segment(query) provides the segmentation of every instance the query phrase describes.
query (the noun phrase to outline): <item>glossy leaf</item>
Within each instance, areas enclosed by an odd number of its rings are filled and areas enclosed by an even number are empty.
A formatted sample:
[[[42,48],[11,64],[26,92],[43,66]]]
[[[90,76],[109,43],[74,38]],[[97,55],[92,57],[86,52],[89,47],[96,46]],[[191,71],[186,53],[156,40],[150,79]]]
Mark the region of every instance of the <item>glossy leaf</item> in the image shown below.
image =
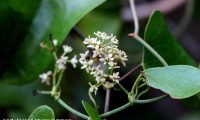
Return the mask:
[[[14,9],[10,2],[4,4],[9,4],[7,9],[10,9],[21,15],[19,19],[15,19],[15,21],[21,21],[22,23],[26,22],[26,18],[33,18],[30,25],[27,25],[27,29],[25,29],[26,33],[20,33],[25,37],[21,37],[22,41],[18,42],[19,46],[16,52],[12,58],[12,60],[2,77],[3,81],[10,83],[26,83],[31,81],[34,79],[49,66],[50,62],[53,60],[53,56],[46,50],[40,48],[39,46],[40,42],[44,42],[49,43],[48,38],[49,33],[52,33],[54,37],[58,39],[60,44],[62,43],[64,39],[67,35],[72,27],[85,15],[90,11],[105,1],[105,0],[75,0],[71,1],[67,0],[39,0],[38,8],[35,13],[30,17],[29,12],[25,12],[23,8],[28,8],[28,7],[32,10],[31,8],[36,8],[38,7],[31,7],[35,1],[30,1],[25,4],[21,4],[21,2],[14,2]],[[17,30],[12,32],[17,34],[23,26],[22,24]],[[13,19],[9,17],[8,21]],[[9,1],[15,1],[11,0]],[[29,11],[29,9],[26,10]]]
[[[145,34],[144,38],[146,42],[152,46],[166,61],[169,65],[173,65],[182,64],[196,66],[196,64],[194,61],[179,44],[170,32],[160,12],[158,11],[154,11],[150,18],[146,27]],[[158,67],[163,66],[154,56],[153,54],[146,49],[144,49],[144,58],[143,56],[144,66],[145,68]]]
[[[45,105],[41,106],[40,106],[35,109],[31,114],[28,119],[55,119],[54,113],[52,109],[49,107]]]
[[[170,95],[172,98],[181,99],[185,98],[190,97],[200,92],[200,69],[191,66],[185,65],[173,65],[175,66],[159,67],[146,69],[144,72],[147,80],[147,84],[152,87],[160,90]]]
[[[86,111],[92,120],[101,120],[101,119],[98,113],[90,104],[85,101],[82,101],[82,103]]]

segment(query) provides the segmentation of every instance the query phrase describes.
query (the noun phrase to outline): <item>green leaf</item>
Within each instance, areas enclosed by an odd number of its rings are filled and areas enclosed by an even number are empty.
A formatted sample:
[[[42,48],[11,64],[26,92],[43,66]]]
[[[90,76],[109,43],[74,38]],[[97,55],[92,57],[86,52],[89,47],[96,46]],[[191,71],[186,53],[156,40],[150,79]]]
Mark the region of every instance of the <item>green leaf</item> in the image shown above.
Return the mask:
[[[90,104],[85,101],[82,101],[82,103],[85,109],[89,116],[90,116],[91,120],[101,120],[101,119],[98,113]]]
[[[40,106],[35,109],[31,114],[28,119],[55,119],[54,113],[52,109],[49,107],[45,105],[41,106]]]
[[[195,66],[197,65],[194,61],[179,44],[177,41],[170,32],[160,12],[158,11],[154,11],[150,18],[146,27],[145,34],[144,38],[146,42],[154,48],[166,61],[169,65],[173,65],[182,64]],[[154,56],[153,54],[146,49],[144,49],[144,55],[143,59],[144,63],[144,68],[159,67],[163,66]]]
[[[2,19],[8,23],[13,20],[12,15],[19,15],[14,18],[15,23],[19,24],[18,26],[14,26],[9,28],[8,33],[2,36],[10,36],[10,32],[15,35],[11,36],[12,40],[13,41],[9,41],[10,39],[3,39],[10,42],[5,42],[5,44],[14,43],[11,45],[17,45],[17,48],[8,47],[14,50],[10,51],[8,50],[5,54],[12,57],[8,57],[9,62],[3,65],[5,66],[4,73],[2,76],[3,81],[9,83],[14,83],[21,84],[29,82],[33,80],[42,72],[47,68],[53,59],[53,56],[46,50],[39,48],[40,41],[41,42],[49,43],[48,38],[49,33],[52,33],[54,37],[58,39],[60,44],[62,43],[69,32],[74,25],[85,15],[90,11],[96,7],[104,2],[106,0],[44,0],[37,0],[37,2],[33,1],[22,0],[22,2],[15,2],[15,0],[5,0],[3,5],[0,6],[5,12],[0,12],[0,18],[4,18],[6,19]],[[6,16],[6,15],[10,10],[12,14],[7,18],[1,16]],[[27,23],[25,27],[23,23]],[[23,32],[20,31],[24,28]],[[8,54],[8,52],[12,53],[13,54]],[[21,37],[15,37],[16,35]],[[26,4],[21,4],[24,2]]]
[[[172,98],[181,99],[185,98],[190,97],[200,92],[200,69],[191,66],[185,65],[173,65],[175,66],[159,67],[146,69],[144,72],[147,80],[147,84],[152,87],[160,90],[170,95]]]

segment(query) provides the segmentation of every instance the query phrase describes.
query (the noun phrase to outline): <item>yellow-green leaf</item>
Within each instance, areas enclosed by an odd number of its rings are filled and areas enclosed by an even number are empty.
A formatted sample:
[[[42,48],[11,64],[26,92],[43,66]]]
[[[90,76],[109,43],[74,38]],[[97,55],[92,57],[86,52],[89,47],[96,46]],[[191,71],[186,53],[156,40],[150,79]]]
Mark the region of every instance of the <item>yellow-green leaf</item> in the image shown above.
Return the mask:
[[[184,65],[172,65],[174,66],[160,67],[150,68],[145,70],[144,72],[147,80],[147,84],[152,87],[160,90],[170,95],[172,98],[181,99],[185,98],[190,97],[200,92],[200,69],[196,68],[192,66]]]

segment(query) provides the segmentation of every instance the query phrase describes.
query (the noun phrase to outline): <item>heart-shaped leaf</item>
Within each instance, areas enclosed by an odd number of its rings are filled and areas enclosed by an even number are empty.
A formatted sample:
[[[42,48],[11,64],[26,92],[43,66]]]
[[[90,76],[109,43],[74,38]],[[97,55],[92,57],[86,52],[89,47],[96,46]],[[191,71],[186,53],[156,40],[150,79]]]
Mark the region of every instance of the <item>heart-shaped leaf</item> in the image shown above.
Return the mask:
[[[101,119],[98,113],[90,104],[85,101],[82,101],[82,103],[85,109],[89,116],[90,116],[91,120],[101,120]]]
[[[53,56],[45,50],[39,47],[40,42],[44,42],[49,43],[48,38],[49,33],[52,33],[54,37],[58,39],[61,44],[67,35],[72,27],[85,15],[90,11],[105,1],[106,0],[45,0],[38,0],[36,5],[34,0],[30,1],[22,0],[27,4],[23,4],[20,2],[15,2],[15,0],[8,0],[8,2],[4,2],[4,5],[0,6],[0,7],[4,7],[7,5],[6,11],[11,11],[20,16],[15,18],[15,22],[21,24],[16,29],[14,25],[13,27],[14,31],[11,32],[21,36],[19,42],[12,41],[14,46],[16,42],[18,46],[10,55],[13,56],[8,60],[12,60],[7,65],[4,73],[1,79],[8,83],[25,83],[29,82],[33,80],[42,72],[48,67],[50,63],[53,59]],[[8,21],[13,21],[12,16],[2,20]],[[29,24],[24,28],[22,23],[26,23],[28,21]],[[8,32],[3,36],[8,36],[11,34]],[[0,17],[6,14],[1,12]],[[18,38],[13,37],[16,39],[12,39],[18,41]],[[19,31],[23,28],[24,32]],[[36,7],[32,7],[33,4]],[[10,39],[6,39],[8,42]],[[6,42],[4,43],[10,43]]]
[[[146,69],[144,72],[147,80],[147,84],[152,87],[160,90],[170,95],[172,98],[181,99],[185,98],[190,97],[200,92],[200,69],[191,66],[185,65],[173,65],[175,66],[159,67]]]
[[[35,109],[31,114],[28,119],[32,120],[31,119],[33,120],[38,119],[47,119],[51,120],[55,119],[54,113],[52,109],[49,107],[45,105],[41,106],[40,106]]]
[[[195,66],[197,65],[194,61],[179,44],[170,32],[160,12],[158,11],[154,11],[150,18],[146,27],[145,34],[144,38],[146,42],[154,48],[166,61],[169,65],[173,65],[182,64]],[[153,54],[146,49],[144,49],[144,58],[143,56],[144,67],[145,69],[153,67],[158,67],[163,66]]]

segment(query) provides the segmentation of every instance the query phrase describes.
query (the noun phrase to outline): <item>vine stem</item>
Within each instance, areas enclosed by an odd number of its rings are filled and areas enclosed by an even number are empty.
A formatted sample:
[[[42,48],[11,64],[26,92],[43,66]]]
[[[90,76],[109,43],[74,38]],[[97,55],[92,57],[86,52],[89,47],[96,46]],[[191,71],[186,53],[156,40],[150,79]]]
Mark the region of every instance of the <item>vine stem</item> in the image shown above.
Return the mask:
[[[51,91],[38,91],[37,90],[38,94],[42,94],[51,95]]]
[[[136,88],[139,83],[141,79],[142,75],[140,74],[137,78],[132,87],[131,92],[132,94],[133,92],[134,96],[138,95],[134,93],[135,88],[137,91],[137,88]]]
[[[131,104],[129,101],[128,103],[127,103],[124,105],[115,109],[100,115],[100,117],[107,117],[113,114],[123,110],[129,107]]]
[[[157,51],[154,50],[156,49],[154,49],[147,43],[139,36],[136,34],[134,34],[134,38],[139,42],[147,49],[161,62],[164,66],[168,66],[167,62],[163,59]],[[131,36],[130,33],[129,36]]]
[[[136,70],[141,67],[141,64],[139,64],[133,68],[123,76],[118,80],[119,82],[123,80]]]
[[[53,86],[57,85],[56,84],[56,79],[57,69],[58,71],[57,65],[55,65],[55,69],[53,75]]]
[[[130,6],[132,12],[131,12],[133,17],[134,25],[135,30],[134,33],[138,34],[139,30],[139,24],[137,15],[135,6],[134,1],[135,0],[129,0]]]
[[[56,87],[57,89],[59,87],[62,79],[63,73],[63,71],[61,71],[57,82]]]
[[[148,92],[150,88],[149,87],[148,85],[147,88],[141,92],[136,96],[136,99],[138,99],[143,95]]]
[[[125,89],[127,88],[125,88],[119,83],[116,84],[128,95],[129,94],[128,90]]]
[[[54,50],[53,55],[54,58],[56,62],[58,58],[56,52]]]
[[[90,91],[88,91],[88,93],[89,97],[93,104],[96,110],[98,110],[98,107]]]
[[[118,112],[123,110],[127,108],[133,104],[129,102],[125,104],[120,107],[117,108],[106,113],[100,115],[100,117],[107,117]],[[139,100],[137,99],[133,101],[133,103],[138,104],[145,104],[157,101],[162,99],[168,95],[166,94],[163,95],[158,97],[157,97],[149,99],[143,100]]]
[[[108,112],[110,103],[110,99],[111,91],[112,90],[108,89],[106,91],[105,104],[104,109],[104,113]]]
[[[135,3],[134,5],[134,0],[129,0],[130,5],[133,18],[135,29],[134,33],[129,34],[129,38],[130,37],[134,38],[139,42],[151,52],[164,66],[168,66],[167,62],[154,50],[151,46],[147,43],[139,36],[138,35],[139,29],[139,25],[138,18],[136,12]]]
[[[143,100],[137,100],[139,99],[134,100],[134,103],[139,104],[144,104],[154,102],[162,99],[168,96],[169,95],[165,94],[164,95],[157,97],[149,99]]]
[[[61,99],[60,98],[57,100],[59,104],[72,113],[84,119],[88,119],[89,117],[88,116],[84,114],[79,112],[76,110],[72,108]]]
[[[59,104],[72,113],[84,119],[88,119],[89,117],[86,115],[74,109],[67,104],[61,99],[60,98],[57,100]],[[129,102],[127,103],[122,106],[108,112],[101,114],[100,117],[106,117],[116,113],[125,109],[132,105],[133,104]],[[168,95],[166,94],[158,97],[157,97],[149,99],[143,100],[137,100],[137,99],[133,101],[133,103],[138,104],[144,104],[154,102],[162,99]]]

